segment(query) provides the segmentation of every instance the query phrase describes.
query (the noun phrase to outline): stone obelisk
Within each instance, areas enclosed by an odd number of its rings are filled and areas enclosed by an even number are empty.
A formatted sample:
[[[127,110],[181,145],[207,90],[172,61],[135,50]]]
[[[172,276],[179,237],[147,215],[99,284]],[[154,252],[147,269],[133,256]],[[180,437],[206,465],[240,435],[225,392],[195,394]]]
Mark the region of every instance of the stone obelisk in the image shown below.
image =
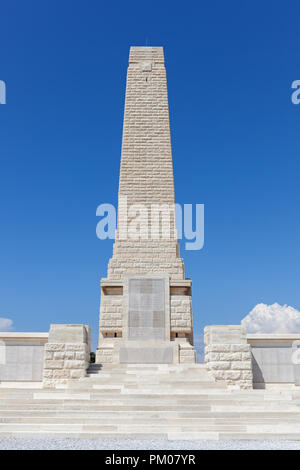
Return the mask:
[[[100,333],[96,363],[164,363],[195,362],[195,351],[193,347],[193,331],[191,289],[191,279],[185,279],[184,263],[179,254],[179,248],[176,235],[174,202],[174,186],[166,74],[163,47],[131,47],[128,66],[124,118],[121,163],[119,183],[118,222],[112,257],[109,262],[107,278],[101,280]]]

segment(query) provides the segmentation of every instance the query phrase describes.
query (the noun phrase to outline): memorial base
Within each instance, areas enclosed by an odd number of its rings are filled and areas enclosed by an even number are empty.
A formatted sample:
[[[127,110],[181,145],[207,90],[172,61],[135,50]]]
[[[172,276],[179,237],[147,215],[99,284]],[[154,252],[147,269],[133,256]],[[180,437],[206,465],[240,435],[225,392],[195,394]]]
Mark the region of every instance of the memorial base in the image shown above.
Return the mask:
[[[131,341],[125,342],[119,342],[116,349],[116,355],[119,359],[119,363],[128,364],[171,364],[179,362],[179,351],[178,344],[171,342],[145,342]]]

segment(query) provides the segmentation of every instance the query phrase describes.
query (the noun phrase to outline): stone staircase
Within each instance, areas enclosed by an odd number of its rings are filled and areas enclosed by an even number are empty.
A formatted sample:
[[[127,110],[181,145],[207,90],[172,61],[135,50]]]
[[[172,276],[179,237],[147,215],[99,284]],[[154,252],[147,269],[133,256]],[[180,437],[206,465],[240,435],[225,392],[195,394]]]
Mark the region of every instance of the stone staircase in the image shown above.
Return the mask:
[[[52,390],[39,388],[5,388],[5,382],[0,387],[0,437],[40,437],[44,436],[69,438],[162,439],[196,440],[201,439],[279,439],[300,440],[300,390],[251,390],[239,391],[227,390],[223,383],[214,381],[208,373],[204,365],[198,364],[184,365],[92,365],[88,372],[88,376],[80,380]]]

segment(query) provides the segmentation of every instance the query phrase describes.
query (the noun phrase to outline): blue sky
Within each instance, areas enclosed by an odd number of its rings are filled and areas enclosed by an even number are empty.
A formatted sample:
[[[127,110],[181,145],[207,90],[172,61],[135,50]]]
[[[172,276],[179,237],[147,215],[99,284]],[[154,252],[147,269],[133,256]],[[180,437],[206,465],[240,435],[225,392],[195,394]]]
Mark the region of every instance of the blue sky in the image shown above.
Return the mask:
[[[86,323],[92,326],[95,341],[97,334],[100,290],[99,279],[106,276],[107,263],[112,253],[112,241],[101,241],[96,238],[96,207],[103,202],[116,204],[127,62],[130,45],[145,45],[164,46],[167,68],[176,198],[179,203],[205,203],[205,247],[200,251],[181,251],[185,261],[187,276],[193,278],[193,301],[195,329],[197,333],[207,324],[238,323],[258,302],[288,304],[300,310],[300,236],[299,203],[300,106],[291,103],[291,83],[300,78],[299,35],[299,1],[243,0],[184,2],[123,2],[34,0],[24,2],[12,0],[1,4],[0,42],[1,46],[0,80],[5,80],[7,88],[7,105],[0,105],[0,194],[1,226],[0,249],[0,317],[11,318],[17,331],[48,331],[50,323]]]

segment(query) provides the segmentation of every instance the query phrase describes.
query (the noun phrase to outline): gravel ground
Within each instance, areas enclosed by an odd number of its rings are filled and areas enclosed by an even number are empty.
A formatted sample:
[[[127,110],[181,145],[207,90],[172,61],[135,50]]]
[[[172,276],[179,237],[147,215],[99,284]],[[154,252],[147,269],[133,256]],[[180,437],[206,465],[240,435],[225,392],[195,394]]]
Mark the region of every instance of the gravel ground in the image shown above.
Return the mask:
[[[92,440],[70,439],[39,439],[5,438],[0,440],[0,450],[132,450],[212,450],[300,450],[300,441],[210,441],[206,440],[200,441],[185,441],[149,440]]]

